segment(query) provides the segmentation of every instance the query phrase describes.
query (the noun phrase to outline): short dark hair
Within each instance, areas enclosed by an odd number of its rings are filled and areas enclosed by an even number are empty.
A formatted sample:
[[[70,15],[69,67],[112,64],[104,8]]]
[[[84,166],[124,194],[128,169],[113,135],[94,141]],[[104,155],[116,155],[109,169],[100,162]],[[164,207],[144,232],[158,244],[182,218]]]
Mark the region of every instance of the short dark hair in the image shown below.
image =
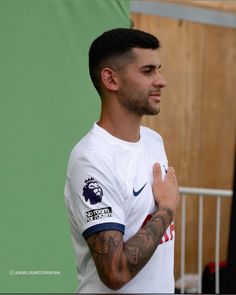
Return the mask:
[[[105,62],[112,60],[113,62],[117,58],[126,56],[133,57],[130,51],[134,48],[157,49],[160,47],[160,43],[158,39],[153,35],[149,33],[140,30],[128,28],[117,28],[105,32],[93,41],[89,50],[89,71],[91,79],[99,94],[100,92],[100,73],[101,69],[105,66]]]

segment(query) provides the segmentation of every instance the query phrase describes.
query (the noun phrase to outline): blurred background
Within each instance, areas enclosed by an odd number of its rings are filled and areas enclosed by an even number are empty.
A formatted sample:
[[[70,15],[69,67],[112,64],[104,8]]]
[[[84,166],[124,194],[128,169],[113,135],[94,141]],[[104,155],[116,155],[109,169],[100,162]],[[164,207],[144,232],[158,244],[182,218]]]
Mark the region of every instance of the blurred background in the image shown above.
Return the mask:
[[[159,132],[163,136],[170,165],[174,166],[182,192],[181,203],[176,219],[175,276],[177,281],[187,274],[202,276],[209,263],[217,261],[216,252],[221,266],[227,265],[235,242],[233,227],[236,221],[232,217],[236,209],[232,200],[235,164],[236,104],[234,89],[236,79],[236,1],[177,0],[173,1],[119,0],[0,0],[0,121],[1,138],[0,145],[1,183],[0,230],[1,234],[0,269],[0,292],[74,292],[77,287],[75,258],[72,247],[63,194],[67,161],[71,148],[91,127],[98,118],[100,109],[100,100],[90,81],[88,71],[88,50],[93,39],[104,31],[117,27],[134,27],[154,34],[161,40],[160,54],[163,74],[169,85],[164,89],[160,115],[156,117],[145,117],[142,123]],[[44,275],[21,275],[16,271],[35,271],[52,272]],[[197,292],[204,292],[205,285],[198,280]],[[176,291],[184,291],[182,281]],[[186,188],[197,188],[201,191],[194,191]],[[206,189],[214,189],[211,195]],[[227,196],[218,199],[220,193]],[[226,274],[229,280],[232,271]],[[231,268],[235,271],[235,260]],[[199,246],[199,232],[202,242]],[[218,238],[219,244],[214,243]]]

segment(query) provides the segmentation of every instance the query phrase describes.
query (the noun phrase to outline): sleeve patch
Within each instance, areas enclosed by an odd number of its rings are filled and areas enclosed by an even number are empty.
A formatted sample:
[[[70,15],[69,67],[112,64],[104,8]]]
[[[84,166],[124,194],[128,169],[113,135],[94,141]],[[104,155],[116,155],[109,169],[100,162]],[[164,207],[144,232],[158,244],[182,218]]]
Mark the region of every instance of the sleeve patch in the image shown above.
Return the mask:
[[[97,180],[92,177],[85,180],[85,184],[83,188],[83,195],[85,199],[86,203],[89,199],[91,205],[97,204],[97,203],[102,201],[103,193],[103,191]]]
[[[88,222],[96,220],[103,218],[107,218],[112,217],[112,208],[110,207],[105,207],[103,208],[90,210],[90,211],[85,212],[86,221]]]

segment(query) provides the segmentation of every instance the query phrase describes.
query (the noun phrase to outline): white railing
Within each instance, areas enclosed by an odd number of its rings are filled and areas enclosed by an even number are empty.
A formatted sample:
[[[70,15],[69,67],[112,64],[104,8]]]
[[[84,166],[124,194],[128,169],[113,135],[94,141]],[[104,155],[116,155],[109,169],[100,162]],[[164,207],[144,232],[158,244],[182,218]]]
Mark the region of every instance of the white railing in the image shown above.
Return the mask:
[[[216,229],[215,252],[215,293],[219,294],[220,290],[219,275],[219,267],[220,243],[220,229],[221,207],[221,197],[232,197],[234,191],[230,190],[208,189],[202,188],[184,187],[180,187],[179,189],[182,200],[181,205],[181,257],[180,266],[181,288],[181,293],[185,293],[185,246],[186,212],[186,199],[187,195],[198,195],[199,199],[199,208],[198,231],[198,293],[202,293],[202,262],[203,228],[203,198],[206,196],[212,196],[217,198],[216,209]]]

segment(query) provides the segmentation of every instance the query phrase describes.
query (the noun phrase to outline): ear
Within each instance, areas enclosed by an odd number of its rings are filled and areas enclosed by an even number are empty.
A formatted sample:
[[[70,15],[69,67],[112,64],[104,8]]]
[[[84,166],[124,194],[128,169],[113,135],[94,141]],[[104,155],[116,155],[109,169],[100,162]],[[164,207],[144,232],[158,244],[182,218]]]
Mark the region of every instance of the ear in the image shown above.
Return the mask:
[[[118,89],[117,81],[116,72],[110,68],[103,68],[101,72],[101,79],[104,86],[109,90],[113,91],[117,91]]]

